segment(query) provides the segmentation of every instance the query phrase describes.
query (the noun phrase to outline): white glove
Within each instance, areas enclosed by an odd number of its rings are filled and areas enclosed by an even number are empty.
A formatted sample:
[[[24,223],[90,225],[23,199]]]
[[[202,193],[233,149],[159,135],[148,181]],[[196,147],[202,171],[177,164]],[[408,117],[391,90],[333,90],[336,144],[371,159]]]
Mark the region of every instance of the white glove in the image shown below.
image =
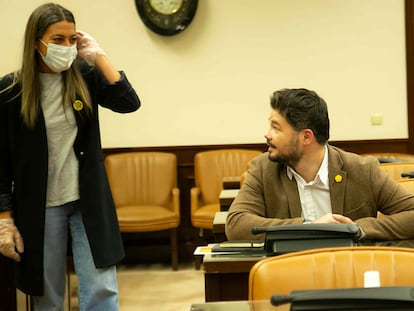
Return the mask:
[[[98,44],[95,39],[85,32],[79,31],[77,33],[78,40],[77,38],[77,45],[78,57],[84,59],[89,65],[93,66],[95,63],[95,59],[97,54],[105,54]]]
[[[18,254],[24,251],[23,241],[21,236],[17,228],[14,224],[13,218],[5,218],[0,220],[0,253],[5,256],[15,260],[16,261],[20,261],[20,255]],[[16,253],[16,248],[17,250],[19,253]]]

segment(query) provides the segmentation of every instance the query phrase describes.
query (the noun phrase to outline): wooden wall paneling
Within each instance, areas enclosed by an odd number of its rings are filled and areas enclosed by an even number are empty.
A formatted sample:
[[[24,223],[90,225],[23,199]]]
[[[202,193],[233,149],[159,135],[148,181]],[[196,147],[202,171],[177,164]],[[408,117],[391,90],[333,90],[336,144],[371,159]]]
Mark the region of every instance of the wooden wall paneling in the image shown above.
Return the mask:
[[[405,20],[406,42],[406,64],[407,86],[407,104],[408,126],[408,153],[414,153],[414,0],[405,0]]]

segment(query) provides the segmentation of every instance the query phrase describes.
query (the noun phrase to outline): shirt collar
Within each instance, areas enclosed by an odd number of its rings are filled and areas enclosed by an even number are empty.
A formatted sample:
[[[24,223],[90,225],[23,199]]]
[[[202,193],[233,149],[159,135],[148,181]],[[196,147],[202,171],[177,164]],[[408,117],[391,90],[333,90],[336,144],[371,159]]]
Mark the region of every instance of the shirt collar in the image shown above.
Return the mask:
[[[324,151],[324,155],[323,160],[317,174],[316,175],[314,181],[313,179],[313,183],[317,183],[319,181],[325,186],[329,184],[328,169],[328,149],[326,145],[325,144]],[[293,176],[296,175],[296,176],[300,176],[292,167],[288,166],[287,167],[287,175],[290,180],[292,180]]]

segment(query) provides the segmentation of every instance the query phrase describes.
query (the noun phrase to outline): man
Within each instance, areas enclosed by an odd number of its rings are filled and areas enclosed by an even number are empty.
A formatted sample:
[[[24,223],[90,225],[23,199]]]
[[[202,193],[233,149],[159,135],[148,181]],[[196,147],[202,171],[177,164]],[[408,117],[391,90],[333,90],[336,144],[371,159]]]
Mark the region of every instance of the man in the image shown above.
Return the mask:
[[[382,170],[377,159],[373,157],[364,157],[341,150],[328,144],[329,134],[329,120],[327,106],[324,100],[314,92],[306,89],[284,89],[273,93],[271,100],[271,111],[269,119],[269,130],[265,136],[268,146],[268,151],[252,160],[249,170],[242,187],[229,210],[226,225],[226,235],[229,240],[262,239],[264,235],[252,235],[251,228],[255,226],[262,227],[289,224],[312,223],[357,223],[361,228],[360,237],[369,240],[398,240],[414,238],[414,196],[402,187]],[[378,210],[385,215],[376,219]]]

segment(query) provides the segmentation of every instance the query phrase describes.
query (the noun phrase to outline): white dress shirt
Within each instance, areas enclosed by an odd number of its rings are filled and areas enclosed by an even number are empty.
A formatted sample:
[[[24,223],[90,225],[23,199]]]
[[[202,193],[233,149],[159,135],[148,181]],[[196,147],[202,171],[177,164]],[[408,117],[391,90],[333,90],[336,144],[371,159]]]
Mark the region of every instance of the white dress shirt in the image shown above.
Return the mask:
[[[314,221],[319,218],[328,213],[332,213],[329,188],[328,167],[328,153],[326,145],[325,147],[325,151],[323,160],[319,169],[313,181],[307,182],[292,168],[288,166],[287,169],[287,174],[290,179],[295,178],[297,185],[300,198],[302,213],[302,217],[308,221]]]

